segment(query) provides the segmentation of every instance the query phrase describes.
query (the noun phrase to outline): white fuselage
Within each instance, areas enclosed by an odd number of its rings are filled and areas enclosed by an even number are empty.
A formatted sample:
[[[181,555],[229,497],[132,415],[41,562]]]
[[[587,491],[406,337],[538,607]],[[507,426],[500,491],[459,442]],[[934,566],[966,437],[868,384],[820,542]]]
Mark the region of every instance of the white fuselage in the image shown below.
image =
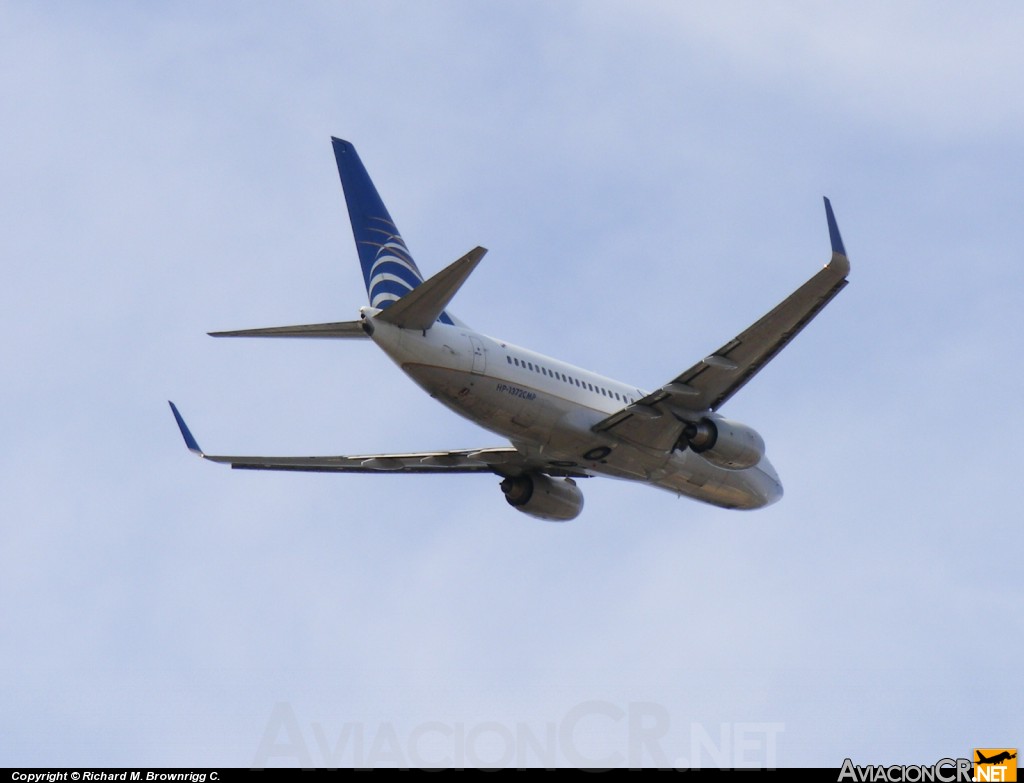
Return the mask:
[[[581,470],[592,474],[639,481],[721,507],[751,509],[769,505],[783,496],[780,480],[766,457],[754,467],[740,470],[722,469],[690,450],[667,452],[640,447],[591,430],[598,422],[645,396],[643,390],[475,332],[469,328],[436,323],[426,332],[404,329],[375,319],[378,309],[364,306],[360,313],[373,324],[372,340],[423,389],[452,410],[487,429],[507,437],[521,453],[556,466]]]

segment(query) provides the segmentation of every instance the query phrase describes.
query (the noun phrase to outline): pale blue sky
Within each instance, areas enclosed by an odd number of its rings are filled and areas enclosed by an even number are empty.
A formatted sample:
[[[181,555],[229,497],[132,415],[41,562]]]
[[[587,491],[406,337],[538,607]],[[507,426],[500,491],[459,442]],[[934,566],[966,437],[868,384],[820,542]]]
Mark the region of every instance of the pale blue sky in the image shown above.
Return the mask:
[[[55,4],[0,4],[0,232],[7,276],[0,295],[4,451],[0,473],[0,763],[4,765],[238,765],[310,762],[412,762],[411,745],[426,758],[504,763],[528,746],[516,733],[558,730],[555,761],[713,762],[700,740],[710,735],[729,760],[779,764],[928,763],[978,748],[1021,745],[1021,456],[1021,227],[1024,11],[1017,4],[474,2]],[[431,401],[370,345],[211,341],[206,330],[350,319],[366,301],[329,142],[331,134],[353,141],[424,272],[433,272],[479,243],[491,251],[451,308],[480,330],[649,389],[667,380],[760,316],[829,257],[821,195],[831,196],[853,265],[850,287],[723,412],[759,428],[788,493],[779,505],[751,514],[720,511],[637,485],[587,480],[585,514],[561,527],[510,510],[492,477],[372,477],[244,473],[203,464],[186,453],[164,401],[174,398],[204,446],[220,453],[321,454],[494,445],[501,442]],[[655,753],[634,741],[643,715],[666,728]],[[735,739],[753,724],[774,744],[744,753]]]

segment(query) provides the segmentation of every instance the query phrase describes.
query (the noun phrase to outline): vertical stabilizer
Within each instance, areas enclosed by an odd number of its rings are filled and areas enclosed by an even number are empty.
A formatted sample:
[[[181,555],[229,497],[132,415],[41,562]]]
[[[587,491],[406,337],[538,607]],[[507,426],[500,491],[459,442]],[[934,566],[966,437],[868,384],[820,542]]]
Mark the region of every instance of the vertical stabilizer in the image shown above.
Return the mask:
[[[424,279],[352,144],[337,138],[331,138],[368,296],[371,306],[384,309],[422,283]]]

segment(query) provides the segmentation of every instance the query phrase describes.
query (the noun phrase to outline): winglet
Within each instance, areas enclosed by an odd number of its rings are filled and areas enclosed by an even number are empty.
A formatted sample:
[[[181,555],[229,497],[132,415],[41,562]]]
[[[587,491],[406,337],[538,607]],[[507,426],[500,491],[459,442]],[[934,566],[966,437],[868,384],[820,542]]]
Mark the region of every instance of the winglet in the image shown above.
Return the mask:
[[[189,451],[201,457],[205,456],[202,451],[173,402],[168,401],[183,438]]]
[[[824,202],[832,250],[832,258],[827,266],[834,269],[844,277],[849,274],[850,266],[829,198],[825,197]]]

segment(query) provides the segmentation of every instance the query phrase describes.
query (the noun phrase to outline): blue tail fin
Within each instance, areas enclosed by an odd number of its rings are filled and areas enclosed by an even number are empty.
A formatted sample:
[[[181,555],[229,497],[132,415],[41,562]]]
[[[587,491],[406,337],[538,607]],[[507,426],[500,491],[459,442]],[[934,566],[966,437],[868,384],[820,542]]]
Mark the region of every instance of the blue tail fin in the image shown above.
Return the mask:
[[[371,306],[384,309],[422,283],[424,279],[390,216],[368,174],[351,143],[332,137],[333,146],[369,300]]]

